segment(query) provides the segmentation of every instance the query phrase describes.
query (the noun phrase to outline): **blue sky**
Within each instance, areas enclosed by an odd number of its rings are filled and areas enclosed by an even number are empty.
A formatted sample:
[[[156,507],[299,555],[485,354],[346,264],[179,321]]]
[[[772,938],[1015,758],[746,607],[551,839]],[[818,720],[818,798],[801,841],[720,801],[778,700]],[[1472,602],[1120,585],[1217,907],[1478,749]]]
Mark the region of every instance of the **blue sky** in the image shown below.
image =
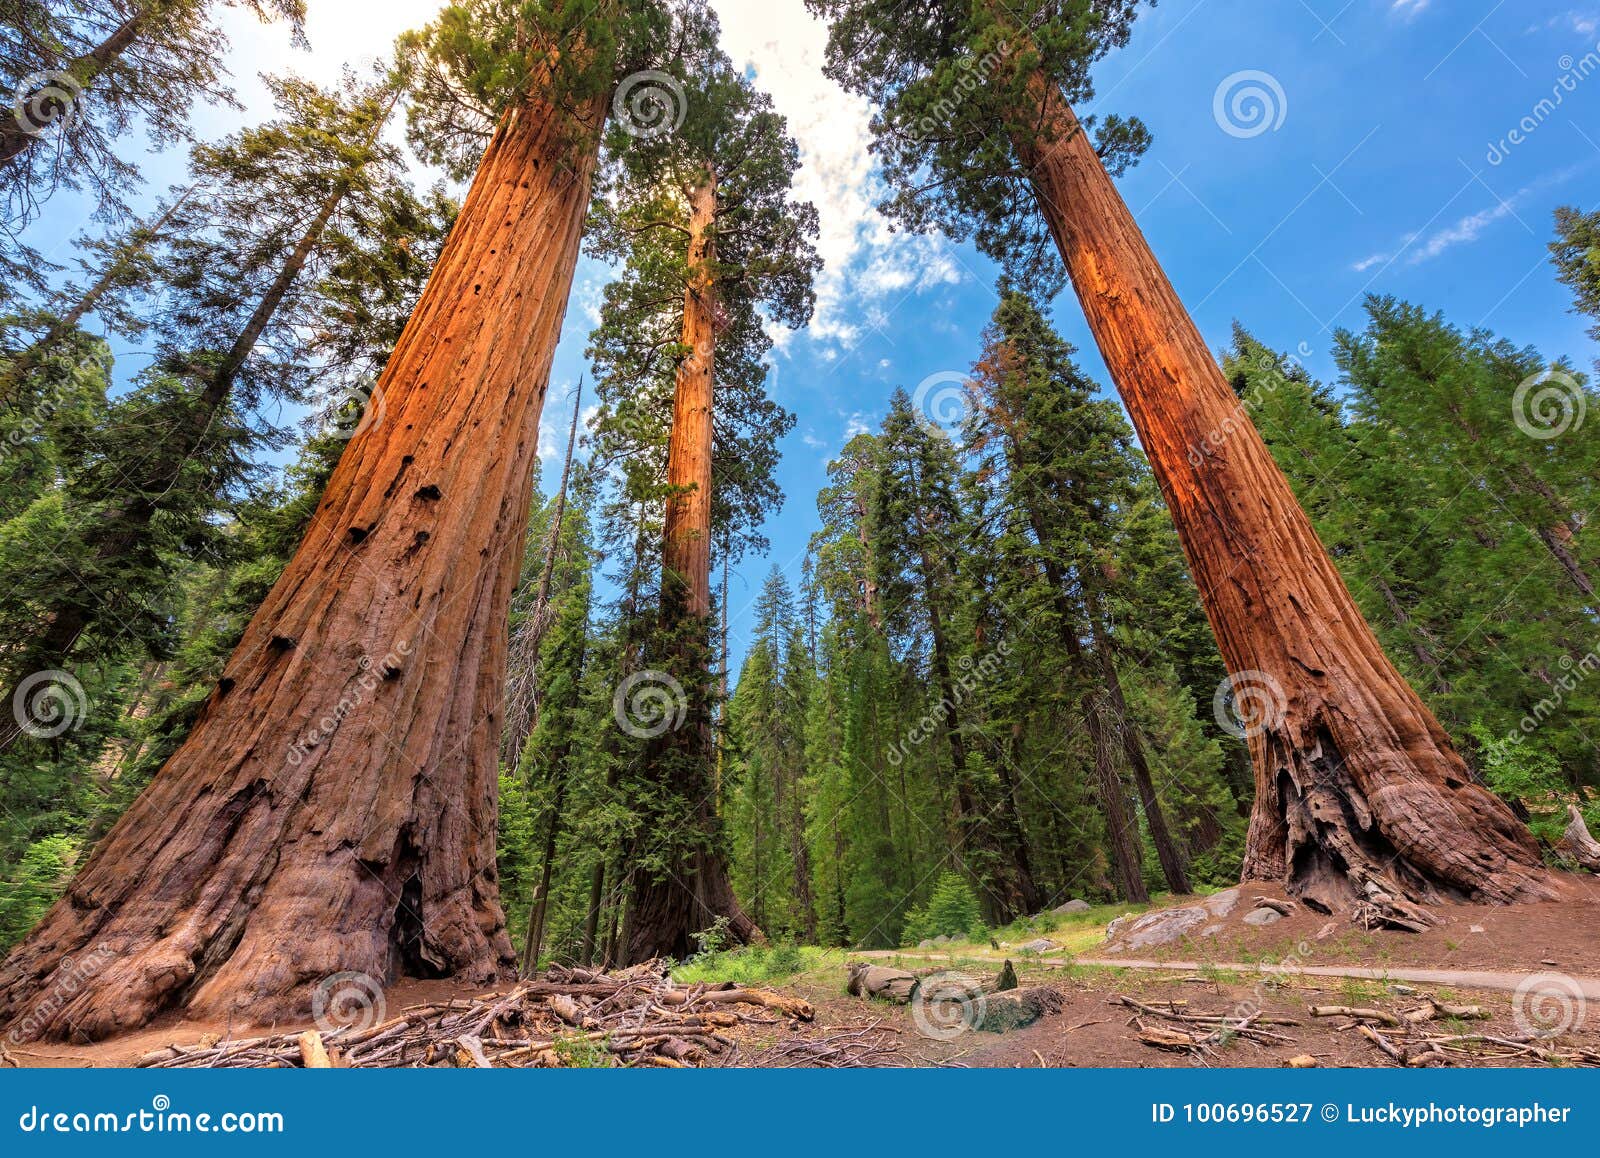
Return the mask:
[[[1600,3],[1469,0],[1167,0],[1143,14],[1131,44],[1098,67],[1095,111],[1138,115],[1154,132],[1154,146],[1120,188],[1211,346],[1222,347],[1236,318],[1277,349],[1301,351],[1312,372],[1331,381],[1330,336],[1340,326],[1359,327],[1363,294],[1393,294],[1587,367],[1598,355],[1546,262],[1551,212],[1557,205],[1600,206]],[[969,367],[994,300],[995,267],[968,246],[889,233],[872,209],[880,191],[866,151],[866,107],[819,75],[825,33],[796,0],[716,0],[728,50],[771,93],[802,146],[802,191],[822,213],[824,272],[813,326],[783,338],[774,356],[773,392],[799,418],[780,469],[787,505],[768,522],[771,559],[746,559],[731,591],[736,656],[751,625],[750,605],[771,562],[797,580],[827,461],[854,432],[876,425],[893,388]],[[195,120],[202,135],[229,131],[267,108],[254,72],[289,67],[328,78],[341,62],[383,52],[395,33],[429,19],[439,0],[311,0],[312,55],[290,51],[284,34],[231,16],[232,61],[247,111],[203,110]],[[545,413],[542,450],[553,459],[565,434],[569,385],[584,371],[582,351],[607,270],[586,262],[580,269]],[[1054,303],[1054,318],[1093,375],[1107,380],[1070,289]],[[33,241],[54,252],[83,224],[82,205],[52,201]],[[182,156],[170,153],[145,165],[154,189],[179,178]]]

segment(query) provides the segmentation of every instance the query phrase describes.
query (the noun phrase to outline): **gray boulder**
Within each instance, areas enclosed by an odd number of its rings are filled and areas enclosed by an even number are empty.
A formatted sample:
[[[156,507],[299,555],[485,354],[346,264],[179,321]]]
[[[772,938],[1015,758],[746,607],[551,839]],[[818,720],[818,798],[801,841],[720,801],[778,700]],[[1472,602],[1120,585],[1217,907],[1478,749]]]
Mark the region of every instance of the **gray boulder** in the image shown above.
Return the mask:
[[[1178,941],[1210,920],[1212,915],[1201,906],[1186,906],[1153,912],[1136,916],[1130,915],[1116,919],[1107,928],[1107,941],[1116,941],[1126,949],[1143,949],[1172,943]]]
[[[1089,911],[1091,907],[1089,903],[1080,899],[1072,899],[1051,911],[1056,915],[1067,915],[1085,912]]]
[[[1024,952],[1043,953],[1055,951],[1061,948],[1061,944],[1046,938],[1039,938],[1016,946],[1018,950]]]
[[[1201,904],[1215,917],[1228,917],[1238,906],[1241,892],[1237,886],[1217,893],[1206,898]]]
[[[1283,919],[1283,915],[1275,910],[1263,907],[1254,909],[1243,918],[1245,923],[1255,926],[1267,926],[1275,923]]]

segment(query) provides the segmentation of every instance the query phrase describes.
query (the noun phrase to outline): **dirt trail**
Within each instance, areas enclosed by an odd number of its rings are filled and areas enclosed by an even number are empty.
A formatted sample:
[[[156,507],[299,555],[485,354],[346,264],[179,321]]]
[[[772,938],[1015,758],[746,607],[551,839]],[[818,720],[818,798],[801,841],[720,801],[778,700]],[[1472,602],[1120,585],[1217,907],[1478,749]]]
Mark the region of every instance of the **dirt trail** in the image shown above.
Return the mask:
[[[1533,973],[1399,967],[1377,969],[1354,966],[1268,965],[1244,963],[1202,963],[1189,961],[1113,958],[1079,958],[1073,963],[1084,966],[1172,971],[1195,973],[1207,969],[1249,974],[1295,975],[1405,982],[1496,991],[1515,992],[1532,978],[1543,976],[1560,977],[1572,984],[1586,1001],[1600,1001],[1600,979],[1565,974],[1554,968]]]

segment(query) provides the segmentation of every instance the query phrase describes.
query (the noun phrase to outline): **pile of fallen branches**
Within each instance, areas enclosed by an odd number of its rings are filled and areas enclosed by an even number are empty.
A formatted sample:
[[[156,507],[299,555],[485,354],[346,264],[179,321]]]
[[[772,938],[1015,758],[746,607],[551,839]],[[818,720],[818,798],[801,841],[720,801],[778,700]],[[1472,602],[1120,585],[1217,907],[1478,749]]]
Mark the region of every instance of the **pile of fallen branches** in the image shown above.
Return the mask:
[[[541,979],[522,982],[508,992],[410,1006],[397,1016],[375,1024],[356,1024],[232,1040],[205,1040],[195,1045],[171,1045],[144,1055],[137,1064],[149,1068],[393,1068],[402,1067],[511,1068],[579,1065],[685,1067],[719,1064],[736,1050],[736,1032],[750,1026],[782,1028],[773,1032],[794,1034],[815,1016],[810,1004],[792,996],[732,985],[674,984],[663,962],[651,962],[611,975],[578,968],[553,968]],[[788,1063],[826,1066],[863,1064],[875,1051],[838,1036],[804,1044],[778,1041]]]
[[[1468,1062],[1495,1064],[1518,1061],[1537,1062],[1549,1065],[1600,1067],[1600,1050],[1567,1044],[1529,1033],[1436,1033],[1431,1024],[1442,1019],[1458,1022],[1490,1019],[1491,1013],[1482,1006],[1454,1004],[1424,997],[1420,1005],[1397,1013],[1375,1008],[1340,1006],[1311,1006],[1312,1017],[1339,1017],[1347,1019],[1338,1029],[1356,1031],[1397,1065],[1413,1068]]]
[[[1291,1038],[1264,1028],[1268,1026],[1294,1026],[1300,1024],[1292,1019],[1268,1016],[1257,1010],[1242,1010],[1232,1013],[1213,1013],[1189,1010],[1185,1001],[1141,1002],[1125,995],[1115,995],[1110,1002],[1136,1011],[1127,1023],[1137,1031],[1138,1041],[1155,1048],[1188,1053],[1202,1059],[1236,1038],[1262,1045],[1290,1042]],[[1147,1025],[1146,1018],[1157,1018],[1170,1024]]]

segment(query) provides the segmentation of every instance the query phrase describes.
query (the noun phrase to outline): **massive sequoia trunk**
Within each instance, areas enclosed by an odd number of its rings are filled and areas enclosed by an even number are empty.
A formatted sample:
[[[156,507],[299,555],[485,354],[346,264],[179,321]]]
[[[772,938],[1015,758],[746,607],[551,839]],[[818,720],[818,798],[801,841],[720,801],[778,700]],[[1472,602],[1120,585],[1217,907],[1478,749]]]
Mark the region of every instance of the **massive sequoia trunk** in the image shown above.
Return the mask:
[[[1372,886],[1421,900],[1444,892],[1500,902],[1546,898],[1555,892],[1531,836],[1503,803],[1476,784],[1433,715],[1386,657],[1259,435],[1252,426],[1060,92],[1042,84],[1037,88],[1051,140],[1024,148],[1035,192],[1107,365],[1123,397],[1170,509],[1209,620],[1237,686],[1267,699],[1248,729],[1257,787],[1244,870],[1246,879],[1276,879],[1314,905],[1332,909]]]
[[[688,281],[683,305],[682,342],[687,352],[677,371],[667,470],[669,493],[665,511],[660,633],[668,652],[668,672],[685,698],[681,723],[651,740],[643,774],[688,812],[668,822],[674,830],[645,834],[644,841],[665,840],[675,862],[670,872],[639,863],[632,868],[625,931],[625,962],[636,962],[658,957],[685,957],[695,950],[693,936],[726,917],[729,936],[742,943],[760,938],[760,931],[734,898],[718,836],[714,778],[715,754],[710,705],[710,571],[714,380],[717,307],[715,224],[718,188],[710,166],[690,194]]]
[[[497,768],[507,609],[521,558],[540,411],[578,252],[603,103],[589,104],[578,119],[532,100],[508,114],[498,128],[433,276],[376,387],[374,410],[343,453],[303,543],[253,620],[190,735],[95,852],[69,890],[0,969],[0,1017],[28,1036],[96,1038],[142,1024],[162,1008],[183,1004],[197,1014],[239,1022],[303,1015],[334,974],[458,976],[479,984],[510,974],[514,960],[498,898],[495,862]],[[74,964],[92,952],[106,963],[89,977]]]

